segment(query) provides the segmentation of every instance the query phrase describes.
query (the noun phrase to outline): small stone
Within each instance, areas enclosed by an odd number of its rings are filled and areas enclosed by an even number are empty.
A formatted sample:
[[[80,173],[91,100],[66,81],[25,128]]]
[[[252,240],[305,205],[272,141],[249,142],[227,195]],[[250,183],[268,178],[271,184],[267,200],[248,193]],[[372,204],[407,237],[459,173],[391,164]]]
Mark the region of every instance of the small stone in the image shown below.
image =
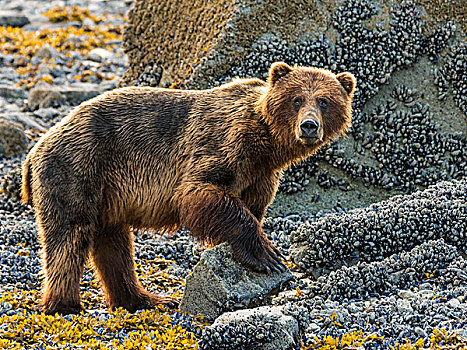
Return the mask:
[[[407,300],[398,300],[397,303],[397,308],[400,313],[406,313],[414,311],[409,301]]]
[[[429,283],[424,283],[420,285],[419,288],[421,290],[431,290],[433,289],[431,284]]]
[[[49,45],[44,45],[35,53],[34,57],[40,59],[49,59],[53,58],[55,59],[59,57],[60,57],[60,55],[58,51],[54,48]]]
[[[35,110],[38,108],[57,107],[65,102],[65,98],[56,88],[47,86],[42,86],[31,89],[28,100],[28,105],[31,110]]]
[[[29,141],[20,124],[1,118],[0,121],[0,153],[8,157],[27,152],[28,146]]]
[[[91,50],[88,54],[87,58],[92,61],[99,62],[103,62],[107,60],[113,56],[113,54],[109,51],[101,48],[98,48]]]
[[[399,290],[397,294],[398,294],[398,296],[404,299],[412,299],[416,298],[416,294],[408,290]]]
[[[82,22],[82,25],[85,26],[94,26],[95,24],[93,20],[89,18],[84,18]]]
[[[453,308],[457,308],[459,307],[461,303],[457,298],[452,298],[454,299],[450,299],[447,303],[447,305]]]
[[[320,331],[321,327],[315,323],[310,323],[307,329],[307,332],[312,333],[318,333]]]
[[[0,11],[0,26],[22,27],[25,25],[30,23],[29,19],[18,11]]]
[[[68,87],[59,91],[71,105],[77,105],[102,93],[102,90],[97,86],[93,84],[87,84],[77,84],[71,87]]]
[[[422,338],[425,338],[427,335],[425,331],[420,327],[416,326],[414,330],[417,335]]]

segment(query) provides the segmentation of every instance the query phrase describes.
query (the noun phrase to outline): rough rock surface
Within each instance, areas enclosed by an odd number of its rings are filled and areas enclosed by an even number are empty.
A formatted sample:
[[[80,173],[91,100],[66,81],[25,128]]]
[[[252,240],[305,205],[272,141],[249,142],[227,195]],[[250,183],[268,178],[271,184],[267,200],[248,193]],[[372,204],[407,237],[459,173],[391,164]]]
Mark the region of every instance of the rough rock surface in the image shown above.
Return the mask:
[[[1,118],[0,119],[0,153],[8,157],[14,156],[18,154],[25,153],[27,150],[29,141],[20,124]]]
[[[7,85],[0,84],[0,97],[9,98],[14,99],[12,98],[19,99],[23,99],[27,97],[27,94],[22,90],[18,88]]]
[[[244,268],[233,259],[230,245],[224,243],[202,253],[200,260],[186,280],[186,287],[180,307],[182,311],[205,316],[210,319],[214,319],[223,312],[240,308],[253,307],[266,302],[271,295],[278,292],[286,282],[293,278],[290,270],[280,274],[263,274],[252,272]]]
[[[35,120],[35,117],[30,113],[13,112],[9,112],[7,113],[0,113],[0,119],[11,120],[9,121],[15,122],[22,125],[24,129],[27,129],[32,128],[43,132],[47,130],[43,125],[39,124],[37,120]]]
[[[218,317],[213,324],[205,329],[203,333],[203,337],[200,345],[200,349],[247,349],[270,350],[289,350],[296,349],[299,344],[299,329],[297,320],[293,317],[282,312],[283,307],[274,307],[265,306],[256,308],[225,313]]]
[[[103,90],[96,88],[93,84],[84,83],[80,84],[77,84],[73,87],[68,87],[60,91],[61,94],[64,95],[66,100],[72,105],[77,105],[102,93]]]
[[[348,138],[341,139],[307,162],[286,171],[282,185],[262,228],[284,255],[298,257],[294,247],[303,247],[305,274],[292,269],[296,278],[285,285],[285,290],[272,300],[272,305],[283,305],[283,313],[297,320],[303,349],[328,349],[345,340],[348,348],[372,350],[467,348],[467,275],[465,218],[458,213],[465,213],[467,187],[466,178],[467,88],[466,1],[421,0],[411,1],[382,0],[250,1],[183,1],[187,6],[155,0],[136,1],[124,40],[130,42],[133,81],[140,85],[182,86],[199,87],[216,85],[237,76],[263,76],[271,61],[284,60],[291,64],[317,65],[337,71],[349,70],[358,76],[359,88],[354,119]],[[196,348],[200,343],[217,348],[255,348],[252,339],[263,339],[269,335],[260,318],[233,328],[218,326],[207,332],[199,318],[174,310],[147,310],[131,315],[107,311],[99,283],[88,267],[81,281],[81,296],[88,313],[77,317],[46,317],[37,312],[40,283],[40,252],[32,208],[19,203],[20,167],[24,154],[10,158],[0,154],[0,178],[5,179],[0,189],[0,294],[1,338],[11,349],[39,349],[60,347],[56,339],[63,339],[69,347],[125,347],[148,342],[147,347],[164,348],[168,342],[175,348]],[[89,8],[88,15],[80,9],[69,11],[70,21],[53,23],[42,13],[64,3],[59,0],[0,0],[0,8],[21,11],[32,23],[12,30],[1,27],[0,80],[0,114],[30,118],[49,128],[69,112],[69,104],[30,111],[26,103],[31,87],[52,85],[61,92],[65,87],[91,83],[84,89],[105,90],[115,87],[127,66],[127,57],[122,55],[120,29],[129,1],[68,0],[66,4]],[[135,231],[135,260],[141,281],[152,293],[179,296],[184,292],[184,279],[200,259],[200,248],[185,229],[170,236]],[[32,145],[40,134],[22,122]],[[101,57],[90,53],[95,47],[109,50],[111,58]],[[45,56],[55,58],[47,63],[35,56],[42,45]],[[370,240],[358,233],[359,225],[375,234]],[[56,18],[63,15],[63,8],[48,12]],[[93,16],[105,16],[104,22],[94,23]],[[391,215],[394,208],[401,211],[399,220]],[[141,37],[147,41],[144,47],[138,48]],[[405,218],[400,231],[393,228]],[[93,334],[82,330],[92,324]],[[385,201],[397,193],[405,195]],[[319,238],[309,230],[319,230]],[[151,13],[142,13],[152,5]],[[298,28],[306,28],[297,37]],[[355,250],[359,256],[347,256]]]

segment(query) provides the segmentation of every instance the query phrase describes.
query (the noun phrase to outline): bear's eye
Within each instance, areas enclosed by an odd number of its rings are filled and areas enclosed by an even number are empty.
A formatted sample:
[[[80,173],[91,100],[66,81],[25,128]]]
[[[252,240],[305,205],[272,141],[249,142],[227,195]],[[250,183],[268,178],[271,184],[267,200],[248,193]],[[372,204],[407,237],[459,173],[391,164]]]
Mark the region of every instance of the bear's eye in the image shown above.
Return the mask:
[[[303,102],[303,98],[301,97],[295,97],[292,102],[294,110],[297,112],[299,111],[302,106]]]
[[[321,110],[325,111],[328,107],[329,104],[327,99],[323,98],[320,98],[318,102],[319,104],[319,108],[320,106]]]

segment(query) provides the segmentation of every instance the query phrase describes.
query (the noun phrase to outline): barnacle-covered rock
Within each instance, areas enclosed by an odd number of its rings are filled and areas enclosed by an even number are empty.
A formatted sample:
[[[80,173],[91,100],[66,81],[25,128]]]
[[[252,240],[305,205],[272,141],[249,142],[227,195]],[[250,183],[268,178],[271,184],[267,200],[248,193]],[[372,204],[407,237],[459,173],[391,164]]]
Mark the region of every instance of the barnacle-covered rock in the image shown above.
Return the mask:
[[[368,336],[360,338],[360,343],[371,342],[379,337],[377,349],[391,349],[391,344],[417,343],[432,344],[435,349],[449,333],[462,332],[467,326],[467,275],[465,271],[467,263],[459,249],[446,243],[441,239],[421,244],[408,251],[393,255],[381,261],[367,263],[362,262],[350,267],[344,266],[315,280],[302,280],[299,291],[294,298],[279,296],[276,301],[285,305],[284,312],[300,318],[300,329],[305,330],[302,340],[305,347],[318,348],[318,346],[331,345],[334,339],[355,339],[349,335],[349,330],[357,330]],[[455,340],[461,346],[467,346],[467,339],[461,337]],[[439,338],[432,335],[439,334]]]
[[[395,196],[388,200],[377,203],[362,209],[355,209],[341,215],[335,214],[329,215],[310,223],[299,225],[291,236],[292,245],[290,249],[290,254],[295,263],[304,269],[316,275],[320,275],[327,270],[332,270],[351,262],[381,260],[385,257],[411,248],[428,240],[442,238],[448,243],[465,250],[467,239],[467,177],[459,181],[447,182],[441,182],[425,190],[409,195]]]
[[[409,251],[393,255],[380,261],[368,262],[361,262],[349,267],[345,266],[317,279],[317,281],[311,282],[308,286],[307,298],[316,295],[332,300],[359,299],[369,295],[386,295],[398,291],[401,296],[403,291],[417,285],[428,274],[439,273],[438,270],[447,268],[460,254],[456,247],[446,244],[442,239],[421,244]]]
[[[289,350],[296,349],[299,343],[299,329],[297,320],[292,316],[283,314],[281,307],[274,307],[265,306],[256,308],[225,313],[218,317],[212,325],[205,328],[203,332],[200,344],[200,349],[244,349],[275,350],[280,349]]]
[[[287,281],[293,278],[291,272],[287,271],[280,274],[262,274],[253,272],[245,268],[233,259],[232,251],[230,245],[224,243],[204,252],[201,256],[200,262],[195,267],[192,274],[187,277],[185,290],[180,309],[186,312],[203,315],[210,319],[214,319],[224,311],[257,306],[268,301],[269,297],[280,290]]]

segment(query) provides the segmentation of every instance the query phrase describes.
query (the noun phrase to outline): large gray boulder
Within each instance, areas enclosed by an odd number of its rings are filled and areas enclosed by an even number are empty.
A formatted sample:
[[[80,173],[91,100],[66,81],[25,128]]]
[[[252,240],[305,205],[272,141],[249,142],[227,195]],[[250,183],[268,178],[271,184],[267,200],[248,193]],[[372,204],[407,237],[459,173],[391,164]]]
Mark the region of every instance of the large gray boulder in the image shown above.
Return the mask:
[[[260,305],[272,295],[278,292],[285,283],[294,277],[289,270],[280,274],[269,274],[256,273],[246,269],[234,260],[230,245],[225,243],[205,251],[202,255],[200,260],[186,280],[186,289],[180,307],[181,311],[203,315],[209,319],[214,319],[223,312],[236,309],[252,307]]]

